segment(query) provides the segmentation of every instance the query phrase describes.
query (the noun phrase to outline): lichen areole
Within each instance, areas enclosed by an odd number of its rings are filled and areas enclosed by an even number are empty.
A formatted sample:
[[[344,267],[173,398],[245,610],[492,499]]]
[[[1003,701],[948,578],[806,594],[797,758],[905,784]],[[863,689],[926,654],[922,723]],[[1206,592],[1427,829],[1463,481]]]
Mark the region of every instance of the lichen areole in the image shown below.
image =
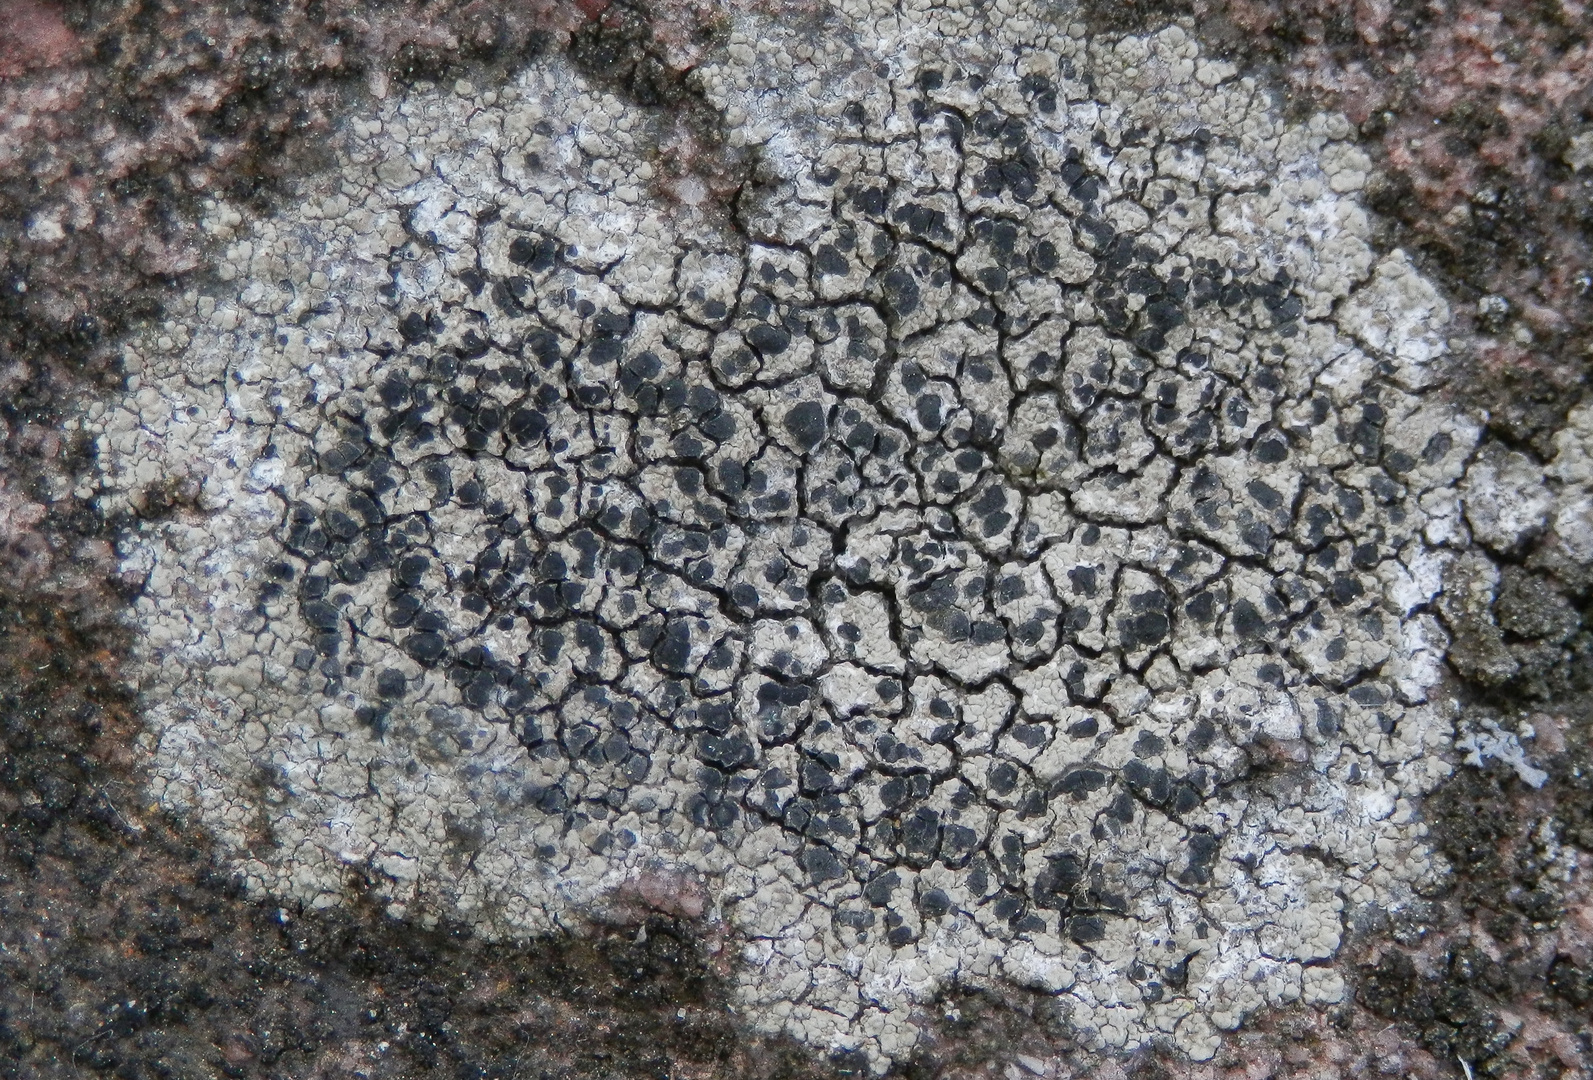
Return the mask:
[[[127,533],[122,559],[147,582],[135,610],[155,797],[207,825],[253,891],[322,907],[342,902],[355,876],[397,916],[464,919],[504,937],[571,927],[616,896],[660,895],[719,924],[741,951],[740,1004],[754,1025],[886,1063],[907,1056],[927,1025],[918,1008],[950,985],[1016,984],[1050,994],[1086,1046],[1126,1050],[1159,1038],[1200,1059],[1258,1006],[1338,1001],[1345,985],[1332,962],[1350,909],[1399,903],[1439,873],[1412,802],[1446,774],[1452,717],[1430,697],[1448,642],[1432,611],[1449,545],[1468,544],[1457,488],[1480,426],[1441,399],[1448,308],[1400,252],[1377,257],[1357,194],[1370,167],[1341,118],[1286,122],[1265,92],[1178,29],[1096,41],[1046,3],[917,5],[850,0],[786,18],[740,13],[687,82],[752,173],[737,193],[680,170],[678,108],[625,100],[554,55],[495,88],[415,86],[346,121],[331,148],[339,163],[270,218],[212,209],[216,275],[128,345],[126,396],[88,408],[106,510],[137,509],[145,491],[188,484],[190,504]]]

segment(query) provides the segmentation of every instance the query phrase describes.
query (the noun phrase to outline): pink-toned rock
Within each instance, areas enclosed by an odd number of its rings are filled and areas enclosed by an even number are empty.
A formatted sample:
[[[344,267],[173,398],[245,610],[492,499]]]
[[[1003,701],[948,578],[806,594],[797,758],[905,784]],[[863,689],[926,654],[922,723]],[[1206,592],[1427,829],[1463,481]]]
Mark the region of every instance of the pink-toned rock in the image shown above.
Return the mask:
[[[700,878],[691,870],[679,868],[644,870],[633,883],[635,894],[646,906],[657,912],[687,919],[696,919],[702,917],[707,901],[707,892]]]
[[[79,40],[65,24],[56,5],[35,0],[0,0],[0,80],[13,78],[31,69],[52,67],[72,59],[79,49]]]

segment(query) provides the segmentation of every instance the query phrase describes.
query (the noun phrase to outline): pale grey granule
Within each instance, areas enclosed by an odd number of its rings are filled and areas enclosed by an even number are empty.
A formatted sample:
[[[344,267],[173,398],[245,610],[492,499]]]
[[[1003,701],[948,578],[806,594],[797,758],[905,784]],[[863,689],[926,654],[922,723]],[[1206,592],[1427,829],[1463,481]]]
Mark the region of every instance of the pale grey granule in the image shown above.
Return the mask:
[[[107,509],[134,506],[152,486],[186,488],[199,506],[129,535],[124,563],[148,579],[136,612],[156,798],[209,826],[255,892],[325,906],[341,902],[356,874],[398,915],[465,918],[506,937],[576,924],[640,874],[689,872],[742,957],[738,993],[752,1024],[886,1063],[911,1051],[937,988],[1010,982],[1056,994],[1072,1031],[1093,1048],[1133,1048],[1162,1037],[1199,1059],[1258,1006],[1339,1001],[1344,983],[1332,963],[1347,908],[1398,903],[1440,872],[1411,804],[1448,772],[1449,713],[1429,698],[1448,640],[1430,612],[1448,549],[1470,543],[1455,487],[1480,429],[1438,398],[1449,310],[1399,252],[1377,260],[1357,195],[1370,166],[1337,116],[1286,124],[1264,93],[1179,30],[1103,43],[1032,4],[895,7],[876,0],[780,20],[736,15],[729,41],[692,74],[736,150],[756,150],[753,183],[727,196],[684,168],[697,137],[666,113],[625,104],[552,57],[496,89],[422,87],[378,100],[333,141],[341,172],[309,181],[287,212],[254,221],[219,203],[209,215],[221,285],[173,299],[171,320],[131,345],[126,398],[90,409]]]

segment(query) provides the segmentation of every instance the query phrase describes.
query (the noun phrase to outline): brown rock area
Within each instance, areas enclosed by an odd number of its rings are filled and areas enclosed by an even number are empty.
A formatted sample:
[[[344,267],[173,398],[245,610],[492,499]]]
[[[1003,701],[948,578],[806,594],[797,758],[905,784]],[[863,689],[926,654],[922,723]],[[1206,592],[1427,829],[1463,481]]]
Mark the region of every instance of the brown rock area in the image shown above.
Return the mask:
[[[543,49],[573,47],[630,93],[664,99],[713,32],[711,11],[678,4],[652,15],[599,0],[372,4],[3,1],[0,19],[0,1077],[213,1077],[776,1077],[858,1073],[856,1061],[819,1062],[743,1035],[723,1001],[723,957],[697,931],[703,904],[694,881],[643,880],[596,936],[505,950],[444,930],[422,932],[364,911],[335,916],[255,906],[212,868],[203,842],[142,806],[128,748],[138,721],[117,669],[127,585],[114,576],[113,527],[69,494],[86,457],[55,425],[75,397],[119,380],[106,347],[128,322],[158,316],[158,291],[197,268],[199,206],[209,193],[268,207],[276,178],[315,166],[315,135],[375,82],[500,71]],[[1358,975],[1351,1001],[1325,1015],[1304,1010],[1263,1017],[1203,1066],[1155,1056],[1091,1062],[1045,1031],[1047,1001],[966,994],[941,1002],[938,1042],[904,1073],[916,1077],[1576,1077],[1593,1071],[1593,900],[1583,865],[1593,854],[1593,700],[1589,700],[1589,586],[1546,564],[1529,548],[1505,559],[1500,592],[1444,615],[1478,660],[1455,677],[1477,708],[1536,727],[1535,759],[1551,776],[1535,791],[1502,765],[1460,772],[1424,809],[1454,879],[1422,912],[1350,929],[1342,958]],[[1461,392],[1490,410],[1496,436],[1539,460],[1585,385],[1593,317],[1593,148],[1592,20],[1581,5],[1550,0],[1156,1],[1090,7],[1102,33],[1189,15],[1210,43],[1287,90],[1296,108],[1340,108],[1358,125],[1383,170],[1371,202],[1385,216],[1384,244],[1412,249],[1452,296],[1470,370]]]
[[[1590,175],[1571,147],[1593,118],[1593,67],[1586,6],[1578,3],[1428,2],[1312,2],[1288,5],[1239,0],[1205,5],[1234,49],[1272,54],[1278,75],[1302,101],[1342,109],[1383,157],[1384,179],[1368,201],[1391,222],[1390,241],[1418,249],[1428,260],[1428,269],[1450,284],[1457,312],[1476,334],[1472,357],[1476,394],[1495,413],[1494,424],[1509,439],[1530,440],[1556,428],[1585,378],[1590,307]]]
[[[396,5],[86,3],[58,5],[36,0],[9,2],[0,50],[0,107],[6,137],[0,143],[0,219],[6,223],[0,269],[5,281],[6,343],[11,350],[80,355],[129,317],[148,310],[147,287],[194,269],[197,263],[199,201],[211,193],[246,200],[264,193],[275,175],[311,164],[312,135],[328,126],[340,100],[365,78],[436,76],[457,63],[509,62],[545,47],[550,32],[582,19],[578,12],[547,5],[463,3]]]
[[[446,927],[426,932],[361,910],[330,916],[251,904],[208,860],[205,837],[187,834],[144,805],[127,760],[137,721],[115,668],[119,636],[88,586],[60,581],[61,591],[0,589],[0,1077],[51,1077],[807,1077],[830,1072],[794,1047],[746,1037],[723,1002],[722,960],[688,920],[702,909],[696,883],[659,876],[638,883],[638,905],[591,935],[505,950]]]

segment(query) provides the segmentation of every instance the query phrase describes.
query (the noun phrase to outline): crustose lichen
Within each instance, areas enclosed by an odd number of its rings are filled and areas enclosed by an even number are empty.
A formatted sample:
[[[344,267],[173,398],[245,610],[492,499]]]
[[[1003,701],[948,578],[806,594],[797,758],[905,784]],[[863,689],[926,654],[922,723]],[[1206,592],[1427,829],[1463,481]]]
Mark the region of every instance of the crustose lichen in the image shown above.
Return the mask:
[[[903,11],[859,1],[790,25],[745,14],[691,79],[722,119],[726,146],[758,148],[760,180],[721,215],[700,180],[660,169],[659,147],[681,136],[666,110],[622,102],[553,56],[497,89],[415,87],[348,121],[336,143],[340,172],[306,182],[297,206],[249,224],[217,207],[219,288],[184,295],[177,316],[130,347],[127,398],[87,414],[103,448],[103,499],[114,506],[168,474],[201,479],[200,509],[147,525],[124,548],[148,581],[138,609],[158,797],[206,822],[255,890],[332,905],[358,872],[397,914],[464,916],[501,935],[548,931],[657,867],[693,870],[746,959],[739,992],[755,1024],[886,1061],[906,1055],[922,1030],[913,1010],[946,984],[1009,981],[1055,994],[1087,1044],[1122,1049],[1162,1036],[1199,1058],[1256,1006],[1340,997],[1333,958],[1346,905],[1395,902],[1431,868],[1410,801],[1442,777],[1451,724],[1428,699],[1447,640],[1430,611],[1447,544],[1462,542],[1453,487],[1477,439],[1476,424],[1436,401],[1447,309],[1399,253],[1376,260],[1356,195],[1369,166],[1333,117],[1286,125],[1260,90],[1174,29],[1095,43],[1029,5]]]

